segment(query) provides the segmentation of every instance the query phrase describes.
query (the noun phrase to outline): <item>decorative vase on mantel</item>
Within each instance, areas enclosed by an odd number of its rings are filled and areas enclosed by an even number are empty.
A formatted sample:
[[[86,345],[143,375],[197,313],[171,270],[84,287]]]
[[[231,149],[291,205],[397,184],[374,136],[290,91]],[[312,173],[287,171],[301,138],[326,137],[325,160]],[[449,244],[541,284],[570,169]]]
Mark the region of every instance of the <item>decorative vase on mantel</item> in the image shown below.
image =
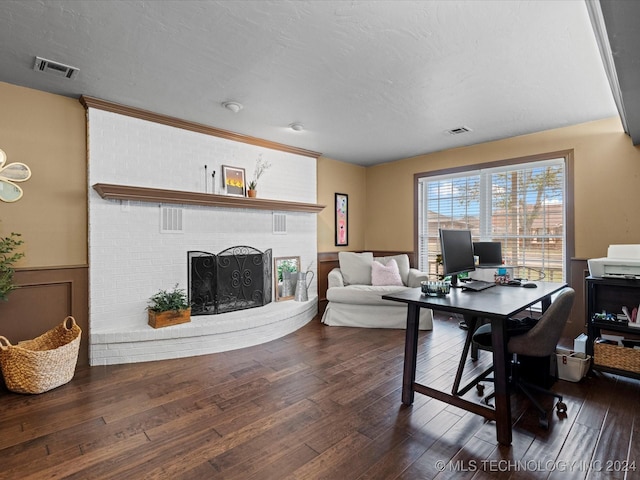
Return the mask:
[[[264,161],[262,158],[262,154],[260,154],[256,163],[253,179],[247,184],[247,196],[251,198],[257,197],[257,183],[259,179],[263,174],[271,165],[268,161]]]

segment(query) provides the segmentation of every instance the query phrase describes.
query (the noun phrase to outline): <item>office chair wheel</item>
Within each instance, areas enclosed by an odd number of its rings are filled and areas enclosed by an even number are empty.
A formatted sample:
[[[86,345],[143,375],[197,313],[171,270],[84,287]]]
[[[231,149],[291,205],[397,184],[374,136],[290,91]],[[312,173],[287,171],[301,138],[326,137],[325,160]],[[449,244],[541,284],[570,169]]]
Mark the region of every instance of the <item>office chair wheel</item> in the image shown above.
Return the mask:
[[[541,415],[539,418],[539,426],[544,429],[547,430],[549,429],[549,421],[546,415],[545,413],[545,415]]]
[[[556,404],[556,409],[558,414],[562,414],[566,413],[567,409],[567,405],[561,400]]]

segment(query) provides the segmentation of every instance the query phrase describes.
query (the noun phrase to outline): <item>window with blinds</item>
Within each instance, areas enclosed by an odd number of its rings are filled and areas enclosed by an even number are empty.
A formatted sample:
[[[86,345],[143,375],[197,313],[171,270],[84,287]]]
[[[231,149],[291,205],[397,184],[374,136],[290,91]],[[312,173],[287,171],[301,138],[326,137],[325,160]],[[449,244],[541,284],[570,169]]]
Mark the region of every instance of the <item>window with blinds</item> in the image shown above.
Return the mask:
[[[516,276],[533,280],[564,281],[566,276],[565,268],[566,250],[566,158],[556,158],[547,160],[494,167],[456,173],[427,176],[418,179],[418,230],[419,268],[434,275],[439,273],[437,257],[440,252],[438,228],[471,230],[474,241],[498,241],[502,243],[502,251],[505,263],[516,267]]]

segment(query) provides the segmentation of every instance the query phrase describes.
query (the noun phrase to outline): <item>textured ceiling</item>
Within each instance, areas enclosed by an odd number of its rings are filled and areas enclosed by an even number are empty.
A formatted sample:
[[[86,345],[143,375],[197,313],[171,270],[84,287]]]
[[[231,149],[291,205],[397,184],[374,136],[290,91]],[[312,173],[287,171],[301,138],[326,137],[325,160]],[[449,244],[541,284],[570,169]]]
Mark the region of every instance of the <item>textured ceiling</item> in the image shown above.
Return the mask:
[[[0,2],[0,81],[74,97],[86,95],[322,153],[328,157],[364,166],[618,115],[584,2],[578,0],[562,1],[330,1],[4,1]],[[70,80],[32,70],[36,55],[80,68],[78,77]],[[220,105],[231,99],[245,106],[236,115]],[[445,131],[464,125],[472,132],[452,137]],[[297,133],[286,127],[293,122],[302,122],[306,130]]]

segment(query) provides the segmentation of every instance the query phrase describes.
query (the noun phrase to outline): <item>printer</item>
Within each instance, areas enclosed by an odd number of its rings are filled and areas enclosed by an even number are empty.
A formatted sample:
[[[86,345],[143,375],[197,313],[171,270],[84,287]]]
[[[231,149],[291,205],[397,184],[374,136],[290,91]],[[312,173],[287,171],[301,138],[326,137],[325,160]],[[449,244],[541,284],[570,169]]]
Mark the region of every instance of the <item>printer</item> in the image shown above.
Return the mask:
[[[587,260],[590,274],[592,277],[615,278],[640,279],[640,244],[634,244],[630,245],[609,245],[607,253],[607,257]]]

